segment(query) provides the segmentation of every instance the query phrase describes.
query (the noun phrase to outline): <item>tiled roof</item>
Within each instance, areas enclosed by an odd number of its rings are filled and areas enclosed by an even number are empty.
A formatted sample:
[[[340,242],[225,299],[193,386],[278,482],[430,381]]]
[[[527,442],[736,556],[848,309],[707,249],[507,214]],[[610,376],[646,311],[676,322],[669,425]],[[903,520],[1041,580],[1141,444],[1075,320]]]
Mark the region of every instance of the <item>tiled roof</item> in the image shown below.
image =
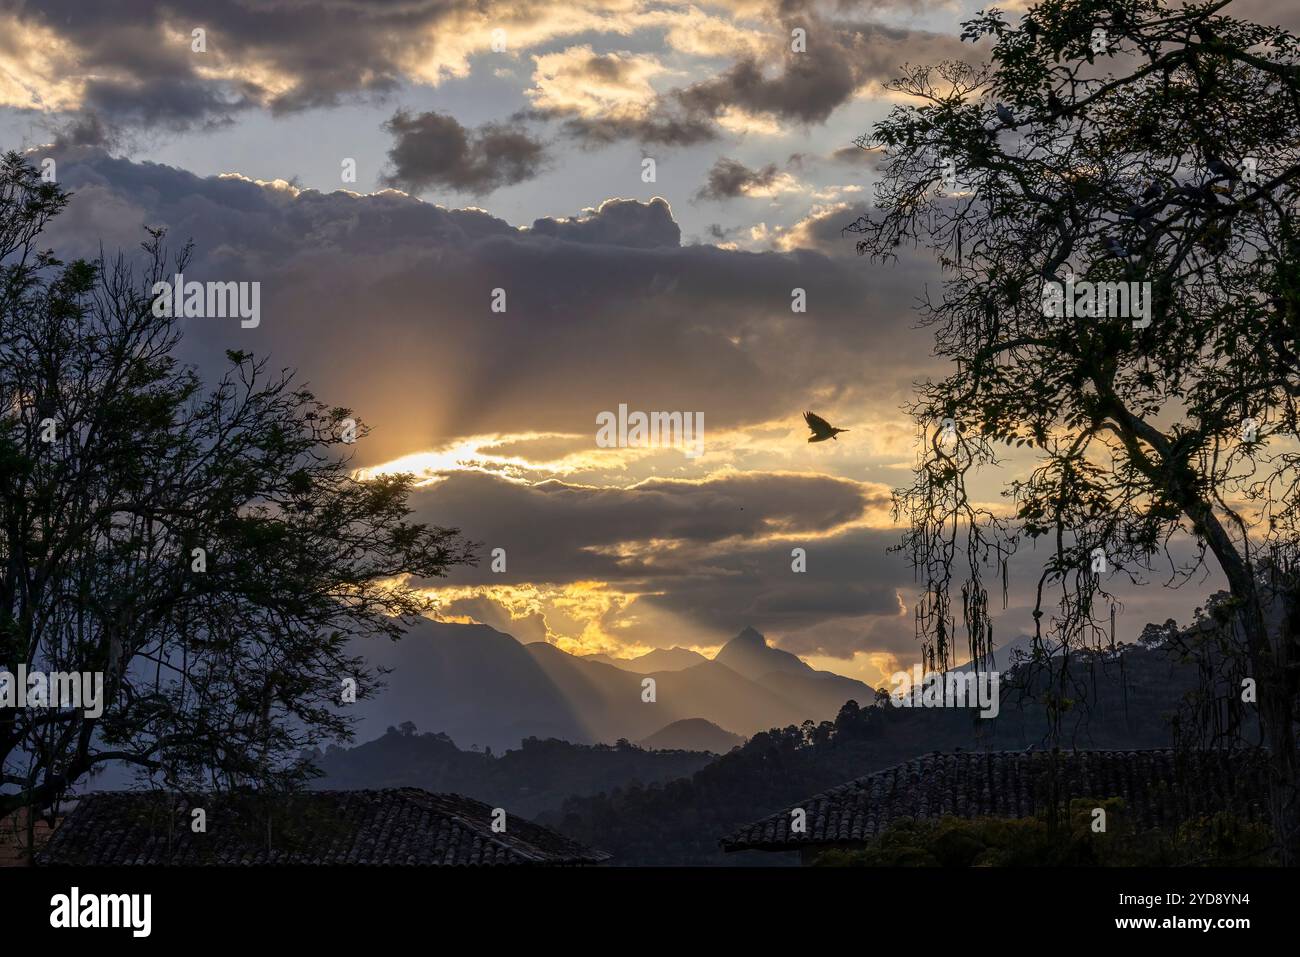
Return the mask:
[[[312,791],[279,798],[271,804],[270,827],[260,798],[187,797],[155,792],[98,792],[81,797],[36,859],[41,865],[348,865],[481,865],[594,864],[609,859],[607,854],[584,847],[544,827],[507,813],[504,833],[491,831],[492,809],[488,804],[454,794],[434,794],[414,787],[382,790]],[[191,809],[202,807],[206,818],[206,833],[193,833]]]
[[[785,851],[818,844],[858,844],[870,841],[897,819],[1001,817],[1020,818],[1036,815],[1052,804],[1052,786],[1055,782],[1057,807],[1066,807],[1070,798],[1121,798],[1138,829],[1157,827],[1224,810],[1232,810],[1249,820],[1263,819],[1266,807],[1257,755],[1253,752],[1214,750],[1176,752],[1171,749],[1146,750],[1095,750],[932,753],[829,789],[775,814],[744,826],[720,841],[724,850],[764,849]],[[789,832],[795,807],[806,811],[806,833]]]

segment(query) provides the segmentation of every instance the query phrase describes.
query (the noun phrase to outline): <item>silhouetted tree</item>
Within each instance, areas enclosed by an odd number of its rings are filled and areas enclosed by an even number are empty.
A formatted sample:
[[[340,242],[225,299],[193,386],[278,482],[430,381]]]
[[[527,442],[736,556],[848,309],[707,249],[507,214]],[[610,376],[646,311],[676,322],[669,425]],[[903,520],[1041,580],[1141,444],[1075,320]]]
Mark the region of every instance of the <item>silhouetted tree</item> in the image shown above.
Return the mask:
[[[356,682],[358,699],[372,694],[379,680],[345,645],[354,635],[396,638],[427,603],[401,576],[428,578],[470,559],[470,548],[455,530],[408,522],[410,476],[355,480],[343,447],[350,440],[347,408],[330,408],[244,352],[228,352],[229,370],[210,390],[174,357],[181,320],[153,315],[152,289],[185,267],[188,247],[169,263],[161,231],[150,231],[142,272],[122,258],[63,263],[37,247],[43,230],[69,198],[12,152],[0,159],[0,668],[103,673],[104,714],[54,707],[0,708],[0,816],[22,807],[47,808],[75,782],[112,760],[136,766],[168,786],[292,788],[307,774],[297,756],[311,741],[346,738],[351,721],[341,703],[347,678]]]
[[[964,39],[992,41],[991,63],[984,67],[952,62],[909,70],[892,88],[908,98],[859,143],[886,155],[876,214],[854,224],[861,253],[888,260],[906,243],[932,249],[944,272],[943,296],[923,303],[923,319],[955,371],[923,386],[912,409],[924,442],[913,485],[898,492],[895,505],[909,529],[903,541],[924,581],[917,623],[931,661],[949,663],[959,619],[972,656],[989,651],[989,567],[1006,595],[1006,559],[1024,538],[1048,544],[1037,586],[1035,651],[1057,674],[1058,716],[1068,705],[1071,652],[1113,641],[1113,600],[1105,589],[1109,574],[1140,581],[1156,567],[1168,567],[1176,585],[1212,562],[1224,573],[1232,595],[1224,625],[1258,688],[1258,708],[1274,771],[1270,802],[1285,861],[1300,862],[1296,742],[1297,651],[1293,557],[1300,534],[1300,457],[1296,451],[1300,334],[1300,79],[1296,36],[1223,15],[1228,1],[1173,7],[1160,0],[1045,0],[1013,24],[993,9],[965,24]],[[1149,317],[1085,308],[1072,317],[1053,315],[1045,293],[1071,280],[1151,284]],[[998,445],[1030,450],[1036,460],[1006,490],[1013,507],[994,510],[967,488],[973,474],[998,462]],[[1176,562],[1169,545],[1189,540],[1196,546],[1193,560]]]

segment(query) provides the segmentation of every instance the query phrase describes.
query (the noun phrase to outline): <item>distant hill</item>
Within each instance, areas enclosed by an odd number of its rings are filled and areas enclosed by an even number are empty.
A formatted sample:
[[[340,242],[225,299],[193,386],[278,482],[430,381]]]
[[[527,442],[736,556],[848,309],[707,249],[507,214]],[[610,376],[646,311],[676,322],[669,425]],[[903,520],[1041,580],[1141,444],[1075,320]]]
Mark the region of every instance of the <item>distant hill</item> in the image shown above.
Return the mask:
[[[678,647],[666,649],[655,649],[643,655],[629,659],[614,658],[603,654],[581,656],[583,660],[589,660],[612,665],[621,669],[640,674],[648,674],[660,671],[679,671],[705,662],[709,659],[695,651]]]
[[[725,754],[735,747],[744,743],[744,738],[727,731],[704,719],[692,718],[674,722],[640,742],[640,746],[649,750],[667,750],[700,751]]]
[[[495,756],[490,753],[461,750],[448,735],[418,732],[409,724],[400,730],[392,728],[376,739],[351,748],[330,747],[324,755],[317,751],[313,761],[326,775],[313,781],[312,787],[323,789],[387,788],[409,786],[467,795],[528,818],[559,806],[567,797],[588,795],[619,787],[649,785],[691,775],[717,757],[703,751],[674,750],[650,751],[624,742],[616,746],[574,744],[556,740],[525,739],[520,747]]]

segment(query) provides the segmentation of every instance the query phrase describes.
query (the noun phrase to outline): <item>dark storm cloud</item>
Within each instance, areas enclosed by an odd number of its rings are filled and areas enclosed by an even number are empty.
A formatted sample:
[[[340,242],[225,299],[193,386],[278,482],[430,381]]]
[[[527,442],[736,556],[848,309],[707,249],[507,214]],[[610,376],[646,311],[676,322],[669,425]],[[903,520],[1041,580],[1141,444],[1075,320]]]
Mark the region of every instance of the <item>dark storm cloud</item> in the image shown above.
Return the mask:
[[[58,147],[92,147],[113,148],[117,143],[118,135],[106,125],[98,114],[91,112],[84,112],[73,117],[56,129],[54,144]]]
[[[784,534],[817,533],[860,519],[868,508],[884,508],[889,499],[882,489],[824,475],[753,472],[735,473],[694,481],[648,480],[627,488],[586,486],[555,481],[525,484],[478,472],[456,472],[416,493],[413,502],[420,517],[452,514],[490,547],[505,546],[511,557],[507,574],[492,573],[485,564],[475,569],[457,569],[449,581],[500,584],[535,581],[569,582],[593,576],[612,581],[633,581],[671,573],[688,573],[686,557],[699,558],[698,548],[732,540],[751,540],[768,536],[778,527]],[[595,548],[654,540],[673,540],[682,550],[684,566],[661,549],[637,555],[600,554]]]
[[[22,78],[36,92],[43,85],[59,85],[64,108],[95,111],[113,128],[187,129],[223,126],[255,107],[279,114],[387,96],[409,83],[434,83],[469,70],[469,58],[485,53],[491,24],[507,25],[541,49],[552,39],[575,36],[582,30],[542,0],[413,0],[407,3],[300,2],[211,3],[206,0],[100,0],[48,0],[14,7],[14,42],[51,49],[47,75]],[[901,63],[962,54],[958,41],[923,32],[832,21],[812,6],[784,4],[768,8],[748,4],[738,13],[770,32],[771,55],[745,55],[715,77],[663,94],[641,111],[592,114],[560,107],[533,113],[559,121],[564,132],[591,147],[629,140],[661,146],[690,146],[718,137],[717,118],[733,107],[803,124],[820,122],[870,80],[891,77]],[[609,53],[596,53],[579,65],[594,85],[629,83],[629,62]],[[614,32],[638,32],[638,19],[656,11],[649,7],[603,9],[594,4],[581,12]],[[808,30],[808,53],[791,53],[789,31],[794,25]],[[206,52],[191,50],[191,30],[205,30]],[[833,15],[854,15],[858,5],[831,7]],[[501,144],[507,154],[527,144],[518,142]],[[726,4],[703,4],[715,11]]]
[[[921,30],[897,29],[874,23],[861,24],[827,21],[814,14],[781,13],[783,24],[776,32],[771,56],[746,55],[712,78],[666,92],[653,101],[642,116],[567,116],[563,111],[531,110],[529,115],[562,119],[564,132],[591,147],[627,140],[656,145],[688,146],[717,138],[717,120],[733,109],[805,125],[820,123],[867,84],[894,79],[905,61],[935,62],[941,59],[972,57],[972,47],[952,37]],[[609,74],[627,66],[610,57],[592,57],[585,65],[593,80],[610,79]],[[792,51],[790,30],[797,26],[807,31],[807,52]],[[781,65],[773,71],[772,61]]]
[[[873,23],[849,23],[825,20],[815,13],[781,12],[782,24],[774,33],[772,54],[766,56],[744,55],[714,77],[658,95],[641,116],[570,116],[563,111],[534,109],[528,115],[561,119],[564,132],[591,147],[627,140],[656,145],[687,146],[715,139],[719,134],[718,120],[733,109],[803,125],[821,123],[869,83],[893,80],[907,61],[935,62],[947,58],[971,58],[975,49],[954,37],[921,30],[899,29]],[[608,73],[627,67],[610,57],[593,57],[585,64],[593,81],[609,78]],[[797,26],[807,31],[807,52],[792,51],[790,30]]]
[[[709,171],[706,184],[697,191],[696,198],[720,200],[742,196],[748,189],[769,186],[780,173],[776,164],[769,164],[757,170],[751,169],[737,160],[723,157],[717,160]]]
[[[909,587],[910,575],[904,563],[886,550],[898,537],[891,531],[858,529],[830,538],[804,542],[739,540],[671,555],[672,565],[658,567],[647,583],[653,592],[640,601],[701,624],[716,634],[729,636],[747,624],[778,638],[778,643],[788,650],[848,657],[871,646],[862,641],[867,621],[899,615],[898,589]],[[820,628],[833,621],[860,620],[862,624],[837,643],[815,645],[789,637],[806,628]],[[806,548],[809,571],[796,574],[791,567],[793,546]]]
[[[454,569],[447,584],[497,585],[597,581],[644,594],[639,600],[654,609],[686,618],[722,640],[749,623],[774,635],[841,619],[893,618],[899,614],[897,590],[911,581],[904,563],[885,553],[896,533],[855,528],[828,539],[819,536],[888,503],[884,490],[822,475],[750,472],[721,476],[698,482],[644,482],[630,488],[594,488],[552,481],[530,486],[479,473],[462,472],[417,492],[412,500],[419,518],[454,515],[484,543],[484,558],[479,567]],[[814,647],[807,638],[793,639],[802,651],[850,657],[864,646],[865,624]],[[801,533],[807,533],[808,573],[793,573],[791,551]],[[507,574],[492,574],[486,555],[499,546],[509,555]],[[775,527],[782,528],[782,539],[769,537]]]
[[[352,407],[375,428],[357,464],[371,464],[467,435],[534,431],[592,435],[596,413],[628,402],[629,408],[700,411],[709,431],[792,415],[813,391],[897,406],[929,361],[926,334],[913,329],[912,301],[931,269],[924,261],[904,259],[895,269],[873,271],[846,246],[843,258],[810,251],[745,253],[704,245],[681,246],[666,202],[612,201],[570,220],[544,219],[523,231],[482,211],[446,209],[391,192],[367,196],[275,188],[232,178],[200,178],[170,167],[109,158],[99,151],[57,151],[61,181],[77,194],[50,234],[55,247],[68,255],[137,247],[145,224],[166,225],[174,242],[196,240],[192,277],[261,281],[263,323],[255,330],[216,320],[187,324],[185,353],[212,374],[227,348],[247,349],[299,368],[325,400]],[[808,313],[791,313],[791,290],[807,291]],[[505,291],[507,312],[492,312],[493,289]]]
[[[952,37],[921,31],[897,29],[875,24],[828,23],[814,18],[791,24],[807,30],[807,52],[792,51],[787,30],[781,68],[774,73],[767,62],[756,57],[743,57],[719,75],[677,91],[675,95],[690,117],[717,117],[729,107],[805,125],[822,122],[857,91],[871,81],[884,82],[896,76],[905,60],[933,62],[944,58],[970,56],[972,48]]]
[[[168,224],[177,240],[194,235],[198,257],[186,276],[259,280],[264,286],[264,321],[257,331],[198,320],[186,330],[186,355],[213,376],[221,349],[241,346],[296,367],[323,400],[349,404],[377,430],[364,444],[369,462],[428,447],[440,436],[553,426],[590,437],[585,447],[594,448],[595,412],[629,400],[635,407],[703,409],[707,426],[764,414],[800,393],[824,358],[799,359],[805,337],[852,340],[867,286],[857,265],[848,270],[821,256],[735,254],[709,247],[680,247],[667,203],[612,200],[572,220],[542,220],[524,232],[480,211],[444,209],[394,193],[363,197],[262,186],[237,178],[202,179],[182,171],[81,150],[59,154],[63,181],[78,193],[53,238],[58,249],[92,254],[99,245],[130,248],[144,222]],[[774,633],[847,617],[894,616],[897,604],[883,547],[846,564],[830,557],[828,540],[808,544],[819,572],[812,578],[791,573],[789,548],[776,534],[817,538],[886,506],[883,489],[821,474],[733,472],[698,481],[649,480],[621,489],[554,481],[530,485],[480,472],[455,472],[412,496],[416,519],[457,525],[486,548],[507,548],[509,574],[492,575],[489,564],[453,570],[449,586],[600,581],[644,595],[645,607],[680,617],[721,640],[751,622]],[[460,599],[445,609],[540,639],[544,624],[534,617],[518,625],[490,599]],[[822,331],[789,313],[789,288],[798,282],[818,291],[826,308]],[[495,317],[487,309],[488,292],[497,284],[509,289],[512,311]],[[725,335],[747,329],[761,355],[747,357]],[[649,643],[667,636],[630,628],[627,639]],[[765,324],[774,325],[777,338],[764,345]],[[848,638],[833,646],[852,653]]]
[[[756,471],[693,483],[645,483],[629,488],[599,489],[553,481],[531,487],[480,473],[457,473],[414,494],[416,516],[433,522],[452,515],[484,542],[484,559],[477,568],[455,568],[446,582],[461,585],[606,582],[614,589],[637,593],[651,625],[619,627],[625,640],[669,646],[682,638],[657,631],[659,620],[685,620],[719,642],[752,624],[788,652],[845,659],[865,651],[889,653],[909,662],[919,653],[911,611],[919,588],[905,557],[888,550],[900,541],[897,529],[841,526],[887,503],[883,489],[818,475],[795,475]],[[1149,584],[1108,583],[1123,603],[1117,638],[1134,641],[1145,623],[1173,615],[1185,620],[1186,610],[1218,586],[1213,582],[1191,584],[1181,591],[1165,589],[1159,579]],[[1025,548],[1012,557],[1009,567],[1009,605],[994,604],[995,638],[999,645],[1033,631],[1032,604],[1045,553]],[[491,574],[486,553],[499,546],[509,555],[507,574]],[[479,611],[447,610],[488,620],[492,602],[475,598]],[[791,548],[805,549],[806,571],[793,572]],[[513,625],[497,608],[491,620],[508,633]],[[964,656],[963,634],[957,633],[956,653]],[[771,524],[782,526],[781,538],[770,536]]]
[[[827,55],[791,54],[780,74],[769,78],[760,62],[755,59],[741,60],[718,77],[680,91],[679,98],[691,113],[715,117],[728,107],[738,107],[752,113],[773,114],[781,118],[806,123],[823,122],[834,109],[844,103],[858,86],[851,54],[837,43],[831,43]]]
[[[589,149],[629,140],[648,145],[687,146],[715,139],[718,134],[710,118],[688,116],[666,98],[653,96],[646,79],[661,69],[654,60],[622,53],[597,53],[582,45],[557,55],[537,57],[538,71],[533,78],[539,85],[529,92],[538,105],[520,113],[521,118],[560,120],[563,132]],[[649,91],[649,102],[637,101]],[[601,105],[594,108],[591,99]]]
[[[438,186],[478,196],[532,178],[538,174],[546,158],[545,146],[525,132],[492,122],[468,131],[451,115],[435,112],[415,114],[399,111],[383,127],[395,138],[388,154],[393,170],[382,177],[383,183],[417,194]]]
[[[832,112],[872,81],[884,82],[896,76],[905,60],[969,56],[972,50],[953,37],[917,30],[891,28],[880,24],[827,20],[809,4],[797,3],[767,11],[770,51],[744,55],[713,77],[654,96],[639,113],[615,110],[596,116],[567,103],[531,109],[530,117],[561,119],[564,132],[592,148],[630,139],[647,145],[688,146],[718,138],[720,118],[736,109],[805,125],[824,122]],[[627,86],[638,68],[636,60],[615,54],[595,54],[566,61],[550,79],[560,78],[567,86]],[[807,47],[801,52],[792,49],[792,29],[805,30]],[[841,5],[837,13],[851,12],[853,5]]]
[[[711,120],[674,114],[658,102],[652,112],[645,117],[571,117],[564,120],[562,127],[565,134],[589,147],[603,146],[630,140],[644,144],[677,147],[691,146],[716,139],[719,134]],[[533,110],[538,116],[555,115]]]
[[[802,248],[819,251],[828,256],[852,258],[857,257],[855,241],[858,237],[845,229],[861,218],[870,216],[871,211],[866,202],[843,203],[816,210],[792,227],[785,236]]]
[[[22,23],[50,31],[71,50],[70,69],[87,78],[85,106],[101,111],[113,122],[160,124],[181,127],[223,122],[250,106],[264,106],[276,112],[331,105],[350,95],[393,91],[404,75],[403,59],[436,24],[449,21],[462,4],[446,3],[372,4],[212,3],[207,0],[102,0],[93,4],[73,0],[46,0],[20,6],[16,12]],[[191,30],[205,29],[207,52],[191,50]]]
[[[245,94],[247,85],[241,84],[231,90],[222,90],[203,80],[176,77],[159,80],[95,80],[87,84],[83,106],[99,114],[112,118],[115,125],[173,129],[180,130],[196,127],[215,127],[232,123],[237,113],[256,105],[256,100]]]
[[[645,249],[680,246],[681,230],[674,220],[668,203],[657,196],[648,203],[617,199],[607,200],[597,209],[584,211],[584,215],[571,219],[540,218],[534,221],[531,232],[540,236],[548,236],[572,242],[603,244]]]

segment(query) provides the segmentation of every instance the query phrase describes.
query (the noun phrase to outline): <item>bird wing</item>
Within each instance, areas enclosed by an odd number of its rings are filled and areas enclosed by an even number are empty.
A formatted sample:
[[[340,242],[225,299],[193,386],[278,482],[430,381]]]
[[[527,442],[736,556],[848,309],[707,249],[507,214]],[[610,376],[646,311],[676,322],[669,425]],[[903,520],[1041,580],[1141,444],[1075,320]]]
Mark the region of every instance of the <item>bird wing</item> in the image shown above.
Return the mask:
[[[804,414],[805,421],[810,429],[814,434],[820,434],[829,433],[832,428],[828,422],[816,414],[806,411]]]

